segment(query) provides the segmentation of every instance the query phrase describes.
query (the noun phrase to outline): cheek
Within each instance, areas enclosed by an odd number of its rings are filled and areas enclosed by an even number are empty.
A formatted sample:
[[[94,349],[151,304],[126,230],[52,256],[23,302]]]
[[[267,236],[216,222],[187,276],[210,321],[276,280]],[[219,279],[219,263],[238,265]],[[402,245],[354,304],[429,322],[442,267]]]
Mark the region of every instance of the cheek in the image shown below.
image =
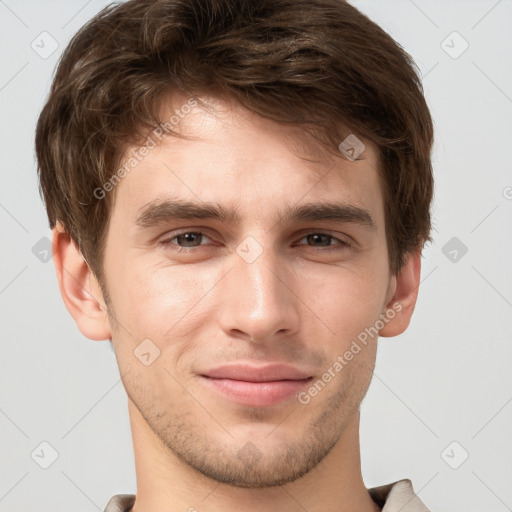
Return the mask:
[[[350,346],[351,342],[367,329],[374,325],[381,312],[382,304],[385,295],[386,283],[382,275],[378,275],[366,267],[364,271],[346,268],[331,268],[323,274],[316,273],[302,274],[301,281],[297,281],[307,310],[311,310],[314,314],[308,324],[316,323],[322,331],[325,342],[329,339],[330,351],[338,353]],[[328,344],[325,349],[329,350]]]
[[[148,265],[133,266],[123,272],[119,267],[114,274],[118,286],[112,288],[111,297],[114,305],[116,318],[121,326],[115,330],[116,334],[114,341],[117,360],[122,373],[128,372],[128,389],[141,400],[149,383],[160,382],[151,392],[147,391],[151,398],[147,403],[165,403],[166,397],[172,390],[176,391],[176,384],[170,375],[180,373],[179,367],[184,364],[183,356],[193,351],[194,332],[202,327],[211,312],[206,312],[206,308],[211,307],[204,298],[217,280],[209,274],[186,271],[179,267],[155,268],[148,269]],[[141,388],[137,391],[136,382],[142,382]],[[145,353],[149,353],[146,359],[147,367],[143,359]]]
[[[118,274],[119,285],[113,298],[120,321],[124,323],[134,338],[140,339],[149,338],[162,347],[175,343],[200,326],[211,305],[208,301],[208,293],[218,281],[217,272],[212,269],[207,272],[195,268],[191,265],[186,268],[182,266],[156,266],[151,268],[141,260],[141,264],[132,266],[129,270],[124,272],[125,278]]]

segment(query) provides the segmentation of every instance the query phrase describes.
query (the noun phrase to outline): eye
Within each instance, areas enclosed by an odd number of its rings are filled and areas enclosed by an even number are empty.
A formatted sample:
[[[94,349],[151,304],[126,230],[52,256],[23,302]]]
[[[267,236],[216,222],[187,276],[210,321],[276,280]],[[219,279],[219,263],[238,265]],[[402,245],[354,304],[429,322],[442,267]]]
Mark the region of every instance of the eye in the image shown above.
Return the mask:
[[[212,241],[205,233],[196,231],[183,231],[161,241],[160,245],[178,252],[190,252],[194,249],[208,243],[200,243],[205,240]],[[342,250],[352,246],[348,240],[336,237],[328,233],[320,232],[311,232],[302,237],[299,242],[306,240],[310,244],[312,249],[323,252],[333,250]],[[305,245],[300,243],[297,245]]]
[[[316,244],[312,247],[314,248],[319,244],[326,243],[328,247],[333,246],[329,250],[333,249],[338,250],[344,249],[351,246],[351,245],[347,240],[335,237],[327,233],[319,232],[313,232],[305,235],[300,241],[307,240]]]
[[[181,250],[185,250],[196,247],[199,245],[205,245],[203,244],[198,244],[199,241],[204,238],[211,240],[204,233],[200,232],[193,232],[188,231],[176,234],[171,237],[163,240],[159,243],[165,247],[174,246],[173,248],[179,251]],[[172,243],[175,239],[178,243]],[[180,244],[184,244],[183,246]]]

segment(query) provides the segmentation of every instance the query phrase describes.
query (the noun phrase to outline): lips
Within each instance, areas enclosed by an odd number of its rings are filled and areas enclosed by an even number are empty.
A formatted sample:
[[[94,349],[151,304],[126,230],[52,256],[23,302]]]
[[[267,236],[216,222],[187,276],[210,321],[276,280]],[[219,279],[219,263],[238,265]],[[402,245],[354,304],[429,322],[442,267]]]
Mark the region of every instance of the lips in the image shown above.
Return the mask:
[[[226,398],[240,404],[252,406],[267,406],[277,404],[295,395],[303,389],[312,378],[310,374],[291,366],[282,364],[271,364],[263,366],[255,366],[248,364],[238,364],[236,365],[226,365],[211,369],[200,376],[203,382],[212,389]]]
[[[274,364],[258,367],[253,366],[246,364],[241,365],[226,365],[215,368],[206,372],[205,375],[210,378],[229,379],[253,382],[265,382],[287,380],[301,380],[309,378],[310,375],[292,366],[281,364]]]

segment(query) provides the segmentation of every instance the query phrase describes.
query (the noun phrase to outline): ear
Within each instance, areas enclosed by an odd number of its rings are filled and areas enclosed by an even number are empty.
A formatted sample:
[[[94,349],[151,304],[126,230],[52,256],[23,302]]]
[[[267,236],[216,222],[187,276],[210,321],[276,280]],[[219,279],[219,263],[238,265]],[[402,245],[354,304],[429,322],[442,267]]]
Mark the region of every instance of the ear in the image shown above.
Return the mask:
[[[52,231],[53,235],[52,245],[53,249],[53,259],[56,271],[60,292],[66,307],[75,321],[80,332],[89,339],[99,341],[111,338],[111,330],[106,307],[100,287],[95,276],[84,259],[76,243],[65,230],[59,221]]]
[[[386,302],[385,319],[388,319],[384,327],[379,332],[379,336],[386,337],[392,337],[403,333],[407,328],[410,322],[415,306],[419,289],[421,268],[421,249],[408,255],[403,266],[397,275],[393,277],[390,283],[390,288]]]

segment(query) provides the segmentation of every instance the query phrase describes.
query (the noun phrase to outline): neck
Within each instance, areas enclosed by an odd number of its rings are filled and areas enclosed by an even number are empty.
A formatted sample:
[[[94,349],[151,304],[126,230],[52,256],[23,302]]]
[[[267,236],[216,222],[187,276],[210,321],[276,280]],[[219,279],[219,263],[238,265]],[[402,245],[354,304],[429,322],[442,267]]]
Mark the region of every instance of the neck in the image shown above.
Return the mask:
[[[198,512],[206,510],[210,512],[229,512],[249,509],[255,512],[265,512],[279,510],[283,512],[301,511],[316,512],[346,512],[356,510],[360,512],[376,512],[381,510],[373,501],[363,483],[360,464],[359,431],[359,412],[356,413],[339,440],[326,457],[313,469],[301,478],[281,486],[255,489],[235,487],[209,479],[184,463],[166,448],[149,426],[129,398],[128,405],[134,450],[137,486],[136,500],[131,512],[175,512],[179,511]]]

